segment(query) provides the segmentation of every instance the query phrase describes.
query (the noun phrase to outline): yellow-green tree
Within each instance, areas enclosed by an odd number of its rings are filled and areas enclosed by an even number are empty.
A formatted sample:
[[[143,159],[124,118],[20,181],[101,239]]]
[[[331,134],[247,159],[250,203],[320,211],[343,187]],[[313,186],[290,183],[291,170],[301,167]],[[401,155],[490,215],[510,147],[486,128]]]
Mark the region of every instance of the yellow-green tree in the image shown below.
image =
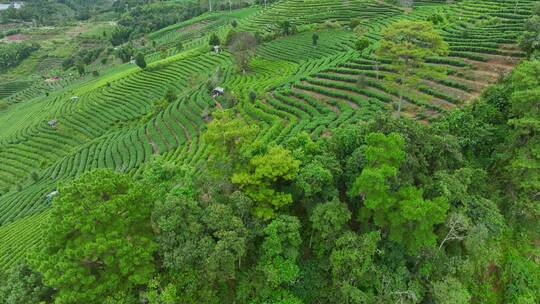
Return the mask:
[[[401,21],[390,26],[384,30],[382,39],[376,52],[378,56],[383,57],[392,61],[391,68],[395,70],[397,74],[388,74],[387,78],[392,81],[398,83],[399,89],[399,99],[397,111],[397,115],[400,116],[405,91],[408,89],[414,89],[418,84],[422,76],[428,76],[441,73],[441,71],[437,71],[431,66],[426,66],[424,61],[428,56],[445,55],[448,53],[448,45],[435,30],[431,22],[423,22]]]
[[[268,149],[267,153],[255,156],[250,160],[247,171],[240,172],[233,175],[231,181],[239,186],[244,193],[256,202],[255,213],[258,217],[265,219],[270,219],[275,217],[277,211],[291,204],[293,200],[291,194],[279,188],[284,188],[297,176],[300,164],[300,161],[294,159],[290,151],[279,146],[275,146]]]

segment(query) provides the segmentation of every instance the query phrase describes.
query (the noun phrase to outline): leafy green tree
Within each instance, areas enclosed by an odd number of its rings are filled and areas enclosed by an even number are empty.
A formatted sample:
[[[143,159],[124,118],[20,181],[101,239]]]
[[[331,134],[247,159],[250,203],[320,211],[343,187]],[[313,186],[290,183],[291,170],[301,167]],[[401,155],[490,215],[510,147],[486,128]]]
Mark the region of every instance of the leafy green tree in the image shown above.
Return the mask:
[[[38,303],[51,301],[54,290],[48,287],[43,284],[43,276],[39,273],[34,271],[25,263],[19,263],[10,269],[10,270],[5,278],[0,277],[2,284],[0,287],[0,304]]]
[[[117,46],[120,45],[129,40],[132,31],[133,30],[128,27],[124,26],[118,26],[112,31],[110,40],[113,46]]]
[[[369,281],[369,275],[374,269],[374,259],[377,254],[377,244],[380,239],[380,233],[375,231],[360,236],[352,232],[346,232],[337,240],[330,257],[331,270],[336,292],[336,303],[369,303],[373,302],[373,295],[369,289],[364,287]]]
[[[433,230],[435,225],[444,222],[449,205],[445,198],[439,197],[433,200],[427,200],[423,198],[423,190],[410,185],[400,185],[395,183],[396,176],[405,156],[403,149],[404,141],[400,135],[396,133],[385,135],[381,133],[371,133],[366,136],[365,156],[367,164],[355,181],[349,193],[355,196],[362,196],[363,204],[360,210],[360,219],[364,221],[371,219],[376,226],[388,231],[389,239],[401,244],[412,253],[417,253],[421,248],[434,245],[436,241],[436,236]]]
[[[534,56],[535,57],[539,55],[540,47],[540,16],[536,15],[528,19],[525,23],[525,29],[519,39],[519,45],[522,50],[526,53],[528,57]]]
[[[509,248],[506,252],[504,264],[503,266],[502,281],[504,288],[504,302],[512,304],[529,304],[538,303],[540,300],[540,267],[538,267],[538,262],[533,260],[529,257],[524,256],[518,252],[515,248]],[[536,249],[536,253],[538,256],[538,249]]]
[[[178,303],[179,299],[176,288],[174,284],[170,283],[163,287],[160,286],[160,278],[156,277],[148,283],[148,287],[143,296],[143,297],[147,302],[149,304],[173,304]]]
[[[257,44],[257,40],[254,35],[248,32],[239,32],[233,34],[228,45],[228,47],[232,54],[235,62],[241,71],[245,74],[248,67],[251,59],[255,53],[255,49]]]
[[[291,22],[287,20],[278,23],[278,25],[282,30],[283,35],[287,36],[287,35],[291,34],[291,30],[292,26]]]
[[[209,234],[214,239],[213,249],[206,258],[205,268],[210,277],[217,281],[235,280],[235,270],[240,267],[242,259],[246,252],[246,241],[247,231],[241,219],[234,214],[230,206],[222,204],[212,204],[206,208],[202,220]]]
[[[460,281],[452,277],[448,277],[443,280],[433,283],[433,293],[434,297],[439,304],[466,304],[471,303],[471,296],[466,288],[462,284]]]
[[[124,63],[128,62],[132,59],[134,52],[133,46],[129,45],[124,45],[126,46],[119,47],[117,51],[116,52],[116,56]]]
[[[397,112],[399,117],[401,109],[405,91],[416,87],[420,80],[419,75],[425,76],[437,74],[433,67],[425,65],[424,61],[428,56],[443,55],[448,54],[448,45],[435,30],[430,22],[399,21],[386,28],[383,32],[383,36],[377,51],[377,55],[392,60],[392,67],[398,72],[394,75],[388,76],[389,80],[399,83],[399,100]]]
[[[300,168],[297,176],[294,181],[294,184],[301,192],[300,198],[309,210],[311,206],[311,203],[316,203],[322,201],[331,199],[337,192],[334,187],[334,182],[333,173],[318,160],[314,160],[302,165]]]
[[[184,181],[180,182],[167,196],[165,200],[156,203],[154,214],[159,232],[157,238],[163,258],[163,263],[173,278],[173,284],[182,303],[218,303],[219,289],[214,287],[224,284],[228,286],[233,286],[236,279],[237,272],[247,251],[247,230],[241,218],[235,215],[233,208],[229,205],[215,202],[206,206],[196,199],[197,194],[191,181],[186,177]]]
[[[312,238],[314,238],[317,245],[317,251],[319,255],[329,254],[335,244],[335,241],[340,237],[347,227],[347,223],[351,220],[351,213],[346,204],[340,202],[336,199],[322,204],[318,204],[315,208],[310,218],[311,223],[314,235]]]
[[[264,230],[265,238],[261,246],[262,253],[257,266],[264,275],[270,288],[285,287],[295,282],[298,278],[300,274],[299,267],[297,264],[297,260],[300,254],[299,248],[302,241],[300,235],[300,222],[296,217],[285,215],[280,215],[269,224]]]
[[[319,35],[317,33],[313,33],[312,38],[312,42],[313,46],[317,46],[318,45]]]
[[[34,257],[32,261],[38,271],[43,273],[45,283],[58,291],[55,298],[58,303],[103,303],[107,301],[119,302],[135,297],[139,287],[145,285],[152,277],[155,270],[153,255],[157,247],[153,240],[153,231],[150,219],[153,203],[143,186],[135,182],[128,175],[122,175],[106,169],[101,169],[85,173],[79,178],[59,188],[60,195],[54,200],[49,221],[45,231],[45,239],[42,248]]]
[[[144,54],[140,53],[138,53],[135,57],[135,61],[136,65],[142,69],[145,69],[147,66],[145,59],[145,58]]]
[[[221,164],[230,167],[226,172],[230,172],[231,169],[237,169],[248,155],[250,145],[256,137],[259,128],[255,125],[248,125],[241,117],[237,116],[229,109],[224,111],[217,111],[213,113],[214,118],[208,125],[207,130],[203,136],[205,142],[209,145],[211,160],[215,165]],[[222,175],[224,170],[220,170]]]
[[[292,152],[294,158],[302,162],[298,174],[293,183],[294,187],[293,199],[303,205],[308,213],[311,213],[313,207],[320,203],[330,201],[339,194],[335,186],[335,176],[341,175],[341,169],[337,160],[329,153],[324,148],[320,142],[314,142],[309,134],[302,132],[291,138],[285,142],[285,147]]]
[[[513,147],[510,155],[508,169],[512,183],[511,196],[517,198],[514,204],[511,208],[515,217],[530,223],[537,222],[540,217],[540,205],[539,201],[540,185],[540,155],[537,150],[540,145],[540,109],[537,104],[540,97],[540,61],[527,61],[517,67],[511,78],[512,87],[514,91],[511,97],[511,119],[507,122],[511,126],[508,147]]]
[[[276,212],[286,207],[292,203],[292,195],[284,191],[283,187],[290,183],[297,175],[300,164],[300,161],[294,159],[290,151],[279,146],[274,146],[269,148],[265,154],[255,156],[249,161],[248,170],[233,174],[231,180],[234,184],[238,185],[243,192],[257,203],[254,211],[257,216],[264,219],[270,219],[276,217]]]

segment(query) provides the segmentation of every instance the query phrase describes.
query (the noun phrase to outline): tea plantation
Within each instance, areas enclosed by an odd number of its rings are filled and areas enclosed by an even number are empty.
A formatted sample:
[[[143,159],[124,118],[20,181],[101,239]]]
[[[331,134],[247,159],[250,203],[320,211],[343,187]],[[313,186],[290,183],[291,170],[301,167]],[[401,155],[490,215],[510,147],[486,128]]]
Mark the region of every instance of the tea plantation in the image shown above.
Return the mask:
[[[260,146],[280,145],[305,132],[314,140],[332,136],[335,130],[394,113],[399,108],[403,117],[427,126],[458,108],[468,107],[490,86],[503,79],[526,55],[517,45],[536,0],[415,0],[410,8],[402,7],[398,2],[375,0],[282,0],[268,3],[262,2],[246,8],[208,12],[150,33],[134,43],[154,46],[153,50],[144,52],[147,66],[143,69],[131,62],[100,67],[95,63],[87,66],[87,70],[99,70],[99,76],[76,77],[72,75],[53,82],[15,80],[0,84],[0,268],[7,269],[25,258],[29,252],[43,245],[42,227],[48,222],[51,205],[60,186],[98,168],[109,168],[137,179],[142,178],[152,160],[159,156],[165,161],[189,168],[194,176],[202,174],[211,158],[210,146],[204,134],[214,114],[226,108],[234,109],[247,124],[259,127],[253,142]],[[402,21],[429,22],[448,45],[446,54],[433,54],[423,59],[425,67],[438,73],[416,73],[417,83],[403,92],[399,69],[392,60],[381,55],[379,48],[386,28]],[[258,40],[243,72],[232,48],[227,41],[233,33],[252,32]],[[222,46],[217,53],[208,44],[212,36],[218,36]],[[211,92],[214,87],[224,87],[225,95],[216,97]],[[164,97],[173,92],[172,98]]]

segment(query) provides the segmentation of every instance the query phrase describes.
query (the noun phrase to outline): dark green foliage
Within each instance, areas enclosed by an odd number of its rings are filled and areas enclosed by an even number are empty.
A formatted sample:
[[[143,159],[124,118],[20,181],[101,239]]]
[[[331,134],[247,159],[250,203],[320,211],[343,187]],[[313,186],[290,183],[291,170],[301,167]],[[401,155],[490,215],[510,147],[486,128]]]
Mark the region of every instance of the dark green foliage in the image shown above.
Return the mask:
[[[149,33],[165,27],[188,19],[199,15],[205,11],[197,1],[161,2],[148,3],[148,1],[138,0],[121,0],[113,2],[113,9],[119,13],[123,13],[118,23],[120,26],[128,28],[132,31],[134,35]],[[126,13],[126,7],[130,8]]]
[[[84,63],[82,62],[80,62],[76,64],[76,68],[78,73],[80,76],[84,76],[86,73],[86,67]]]
[[[540,49],[539,44],[540,46],[540,15],[535,15],[525,22],[525,31],[519,39],[519,46],[528,56],[532,56],[536,59],[539,55]]]
[[[312,36],[312,42],[313,46],[317,46],[319,38],[319,35],[316,33],[315,32]]]
[[[370,44],[369,40],[368,40],[364,38],[359,38],[355,43],[355,48],[360,52],[367,48]]]
[[[110,41],[113,46],[117,46],[122,44],[128,41],[133,30],[128,27],[124,26],[117,26],[111,34]]]
[[[39,45],[32,43],[26,43],[18,43],[0,44],[0,72],[5,70],[9,68],[17,66],[20,62],[26,58],[31,55],[31,53],[39,49]]]
[[[209,45],[213,47],[214,46],[219,46],[221,43],[219,37],[214,33],[210,36],[209,41]]]
[[[254,102],[256,100],[257,96],[257,95],[254,91],[250,91],[248,95],[249,98],[251,102]]]
[[[437,13],[435,13],[431,15],[427,18],[427,21],[429,21],[433,23],[435,25],[439,25],[437,24],[442,23],[444,22],[444,18],[441,14]]]
[[[291,34],[292,25],[290,21],[286,20],[284,21],[279,23],[278,25],[281,29],[282,30],[282,34],[286,36],[290,34]]]
[[[65,59],[62,63],[62,67],[65,71],[66,70],[72,67],[77,62],[81,62],[85,64],[90,64],[96,60],[104,50],[103,48],[92,48],[90,49],[83,49],[79,51],[71,56]],[[104,58],[101,60],[105,59],[106,61],[106,58]]]
[[[32,171],[30,178],[31,176],[32,181],[37,182],[39,179],[39,175],[38,173],[34,171],[33,173]]]
[[[176,45],[177,52],[178,51],[182,51],[184,48],[183,44],[180,40]]]
[[[133,47],[129,45],[124,45],[126,46],[119,47],[116,52],[117,57],[124,63],[129,62],[133,56],[134,55],[134,51]]]
[[[170,103],[175,101],[178,98],[176,94],[175,90],[171,89],[168,89],[165,94],[164,98]]]
[[[137,289],[151,280],[154,270],[154,258],[153,254],[157,247],[153,240],[153,232],[150,220],[153,203],[149,194],[142,185],[133,181],[128,175],[121,175],[108,170],[101,169],[84,174],[78,179],[59,188],[60,195],[54,200],[49,221],[45,233],[45,241],[39,252],[33,256],[32,263],[44,276],[45,283],[58,291],[55,297],[56,301],[64,303],[102,303],[106,301],[116,302],[133,300],[137,295]]]
[[[43,285],[43,278],[41,274],[32,270],[26,263],[21,263],[11,268],[11,269],[3,278],[0,273],[0,278],[2,281],[0,288],[0,304],[38,303],[42,301],[50,301],[54,293],[53,289]]]
[[[145,69],[147,65],[146,62],[144,54],[140,53],[138,53],[135,57],[135,61],[136,65],[142,69]]]

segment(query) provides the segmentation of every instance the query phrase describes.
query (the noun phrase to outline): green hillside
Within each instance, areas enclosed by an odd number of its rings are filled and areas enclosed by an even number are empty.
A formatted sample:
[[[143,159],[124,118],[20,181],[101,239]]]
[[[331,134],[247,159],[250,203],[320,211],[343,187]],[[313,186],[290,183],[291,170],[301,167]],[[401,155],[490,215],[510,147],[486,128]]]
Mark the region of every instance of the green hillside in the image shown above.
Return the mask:
[[[532,0],[416,0],[412,8],[403,8],[398,2],[375,0],[282,0],[231,10],[209,12],[150,33],[134,36],[128,44],[140,49],[148,66],[142,70],[135,64],[109,60],[106,64],[98,64],[105,53],[86,66],[87,76],[76,77],[74,70],[61,71],[59,65],[67,57],[62,54],[47,57],[58,70],[47,76],[62,75],[59,81],[47,82],[32,75],[48,67],[40,59],[52,50],[58,51],[69,45],[75,51],[90,41],[98,47],[104,43],[99,36],[109,30],[106,22],[86,23],[79,37],[55,33],[58,42],[47,44],[4,76],[5,82],[0,84],[0,269],[8,269],[26,258],[28,253],[43,246],[43,230],[51,213],[52,193],[94,169],[107,168],[144,181],[156,158],[189,171],[188,175],[205,175],[216,151],[205,135],[210,122],[225,109],[229,109],[250,126],[258,126],[258,132],[251,141],[255,147],[291,146],[291,140],[306,135],[314,142],[340,136],[340,130],[355,127],[376,131],[377,121],[394,115],[401,100],[401,118],[422,128],[435,125],[427,134],[441,132],[444,117],[451,117],[456,109],[470,109],[486,89],[502,81],[526,55],[517,45],[536,2]],[[448,45],[446,55],[431,55],[424,59],[427,68],[441,73],[417,74],[417,85],[402,92],[398,69],[392,60],[378,55],[384,30],[393,24],[404,21],[429,22]],[[226,38],[242,32],[251,32],[258,41],[244,73],[235,61],[235,51],[225,43]],[[317,275],[308,257],[314,253],[305,249],[302,282],[314,280]],[[476,299],[474,303],[539,303],[537,292],[525,301],[507,301],[505,297]],[[323,303],[303,294],[312,292],[295,285],[294,294],[311,303]],[[218,53],[211,50],[208,41],[212,35],[218,35],[223,47]],[[451,149],[432,147],[428,157],[444,157]],[[464,153],[459,158],[478,156],[477,151],[465,151],[469,146],[459,141]],[[453,175],[458,166],[449,166],[444,172],[449,180],[460,179]],[[225,94],[216,98],[210,92],[213,87],[224,87]],[[371,302],[352,300],[340,303],[391,303],[387,299]],[[444,219],[436,232],[438,238],[444,237]],[[399,303],[452,303],[419,301],[411,298]],[[426,181],[418,176],[410,178],[419,187]],[[480,169],[488,166],[471,160],[471,168]],[[419,265],[418,275],[435,265]],[[416,286],[393,282],[408,290],[416,290]],[[301,233],[304,244],[310,239],[307,230]],[[455,247],[448,249],[457,255],[466,249]],[[353,241],[369,246],[367,237]],[[261,239],[267,232],[260,230],[254,238]],[[232,294],[225,292],[228,298],[221,303],[231,303]],[[337,189],[341,196],[351,195],[344,189]],[[476,296],[488,291],[480,290],[469,291]],[[441,138],[441,146],[455,144]],[[297,159],[302,159],[293,148],[289,148]],[[187,301],[151,303],[197,303]],[[435,166],[431,159],[418,159]],[[423,135],[415,134],[419,144]],[[344,168],[359,167],[348,163]],[[252,290],[235,290],[249,294]],[[275,301],[266,303],[300,303]],[[425,145],[436,144],[426,139]],[[494,160],[489,170],[498,165]],[[172,99],[163,98],[173,92]],[[363,231],[359,222],[355,228]]]

